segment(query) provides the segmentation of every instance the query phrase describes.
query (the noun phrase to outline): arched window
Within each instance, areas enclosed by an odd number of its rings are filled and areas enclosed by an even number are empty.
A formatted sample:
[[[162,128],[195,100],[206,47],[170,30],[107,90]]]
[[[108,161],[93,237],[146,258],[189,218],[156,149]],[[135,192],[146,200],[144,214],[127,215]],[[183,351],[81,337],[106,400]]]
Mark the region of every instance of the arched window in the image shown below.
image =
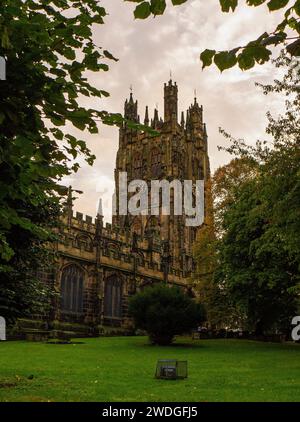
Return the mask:
[[[77,246],[81,249],[88,250],[86,251],[91,251],[92,249],[92,241],[90,237],[86,235],[80,235],[76,237],[77,242]]]
[[[160,177],[161,173],[161,153],[159,149],[158,148],[154,148],[151,153],[151,164],[152,176],[159,177]]]
[[[104,304],[104,316],[112,318],[122,318],[122,283],[117,276],[111,276],[105,281]]]
[[[61,307],[62,311],[76,313],[83,313],[83,301],[84,279],[84,272],[81,268],[76,265],[70,265],[63,269],[61,283]]]

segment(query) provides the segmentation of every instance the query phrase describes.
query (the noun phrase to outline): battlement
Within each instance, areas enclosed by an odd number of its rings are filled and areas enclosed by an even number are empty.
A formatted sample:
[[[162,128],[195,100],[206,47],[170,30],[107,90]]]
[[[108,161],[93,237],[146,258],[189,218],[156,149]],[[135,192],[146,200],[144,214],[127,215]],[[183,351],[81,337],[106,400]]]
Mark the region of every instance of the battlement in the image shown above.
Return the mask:
[[[157,248],[150,248],[149,240],[140,236],[136,237],[135,249],[133,251],[132,237],[128,231],[122,230],[106,222],[106,226],[101,229],[101,241],[100,256],[107,262],[111,262],[111,265],[116,265],[125,268],[135,266],[141,269],[138,271],[150,271],[150,273],[160,273],[162,278],[164,271],[162,257],[162,245],[160,241],[155,241]],[[71,232],[66,230],[64,239],[60,244],[60,251],[81,259],[95,259],[96,253],[97,243],[95,243],[95,222],[91,222],[93,217],[77,212],[72,216]],[[169,270],[169,274],[179,279],[185,277],[186,273],[183,271],[171,266]]]
[[[63,219],[68,218],[71,220],[71,225],[79,226],[84,227],[88,227],[95,226],[95,223],[96,219],[89,215],[86,215],[82,213],[77,211],[75,213],[73,210],[69,210],[68,213],[69,214],[64,214]]]

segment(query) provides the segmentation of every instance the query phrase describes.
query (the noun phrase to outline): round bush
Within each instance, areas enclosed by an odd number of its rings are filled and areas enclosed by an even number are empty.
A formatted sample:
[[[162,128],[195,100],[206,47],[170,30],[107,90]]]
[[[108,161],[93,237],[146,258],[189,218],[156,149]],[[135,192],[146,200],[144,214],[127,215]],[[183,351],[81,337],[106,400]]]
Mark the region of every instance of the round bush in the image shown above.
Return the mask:
[[[144,289],[131,298],[129,304],[129,314],[134,318],[135,324],[137,329],[145,330],[148,334],[152,343],[162,345],[167,345],[171,343],[175,335],[183,334],[195,328],[205,320],[205,314],[203,306],[197,303],[184,293],[183,289],[165,284],[155,284]]]

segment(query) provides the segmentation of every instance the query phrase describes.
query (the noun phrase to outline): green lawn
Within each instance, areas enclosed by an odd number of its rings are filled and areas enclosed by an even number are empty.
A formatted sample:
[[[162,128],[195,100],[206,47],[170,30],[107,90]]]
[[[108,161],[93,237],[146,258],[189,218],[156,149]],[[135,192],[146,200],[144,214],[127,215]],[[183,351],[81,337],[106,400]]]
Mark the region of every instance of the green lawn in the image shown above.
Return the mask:
[[[23,342],[0,342],[0,401],[200,401],[300,401],[300,346],[293,344],[276,344],[237,340],[200,340],[179,339],[173,347],[163,347],[149,346],[145,337],[116,337],[111,338],[83,339],[84,344],[63,345]],[[154,378],[155,365],[158,358],[176,358],[189,361],[189,377],[185,380],[172,381],[158,380]]]

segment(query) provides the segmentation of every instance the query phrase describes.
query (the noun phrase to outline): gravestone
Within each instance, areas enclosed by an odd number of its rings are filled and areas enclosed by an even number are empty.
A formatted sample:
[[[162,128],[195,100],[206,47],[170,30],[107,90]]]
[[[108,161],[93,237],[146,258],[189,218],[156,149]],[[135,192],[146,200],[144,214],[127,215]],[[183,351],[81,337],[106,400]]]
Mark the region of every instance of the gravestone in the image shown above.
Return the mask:
[[[6,61],[4,57],[0,56],[0,80],[6,80]]]
[[[2,317],[0,317],[0,341],[5,341],[6,339],[6,322],[4,318]]]

